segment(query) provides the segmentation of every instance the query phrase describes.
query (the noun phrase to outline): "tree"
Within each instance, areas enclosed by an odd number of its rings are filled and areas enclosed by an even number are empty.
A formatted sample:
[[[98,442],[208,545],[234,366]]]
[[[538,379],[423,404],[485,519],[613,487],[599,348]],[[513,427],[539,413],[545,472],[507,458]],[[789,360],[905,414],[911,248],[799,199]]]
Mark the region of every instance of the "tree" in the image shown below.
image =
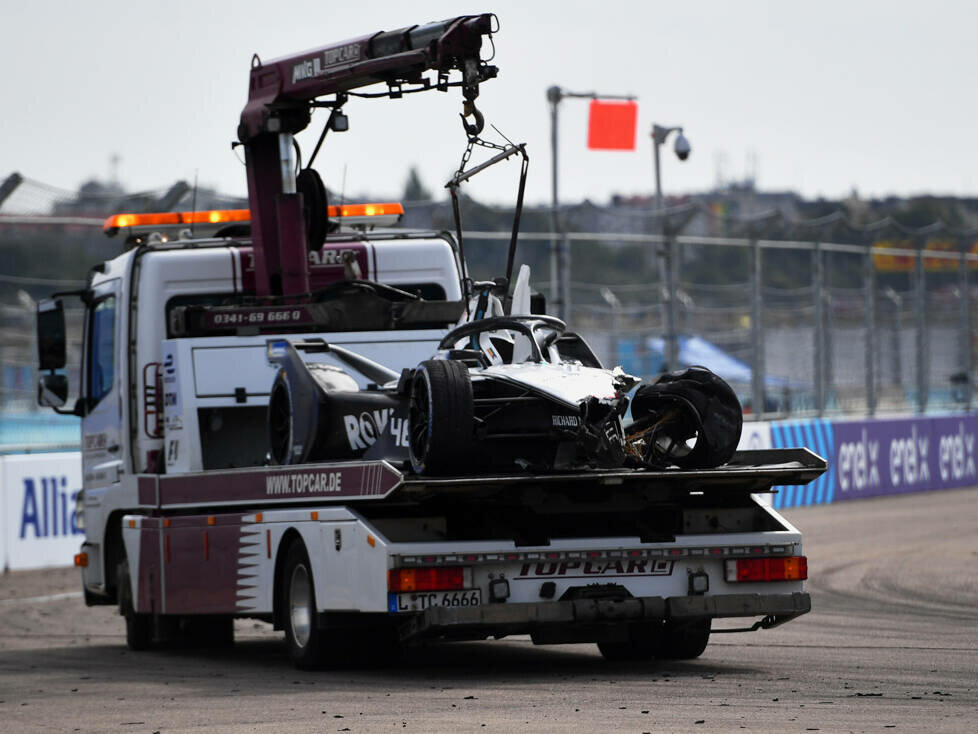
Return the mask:
[[[402,201],[431,201],[432,197],[430,191],[426,189],[420,178],[416,166],[411,166],[405,185]]]

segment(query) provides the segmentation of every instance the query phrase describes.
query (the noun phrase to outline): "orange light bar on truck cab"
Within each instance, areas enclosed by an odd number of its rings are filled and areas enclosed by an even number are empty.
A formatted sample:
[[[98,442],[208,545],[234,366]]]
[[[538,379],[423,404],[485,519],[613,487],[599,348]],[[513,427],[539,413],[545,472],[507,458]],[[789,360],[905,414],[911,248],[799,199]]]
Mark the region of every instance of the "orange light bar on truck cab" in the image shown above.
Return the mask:
[[[216,210],[181,212],[141,213],[127,213],[112,215],[104,221],[103,232],[112,233],[124,228],[170,227],[195,224],[218,224],[232,222],[249,222],[251,218],[249,209],[237,209],[235,210]],[[404,214],[403,206],[398,202],[328,206],[328,218],[335,219],[357,220],[357,224],[365,224],[371,217],[384,218],[386,223],[393,223]]]
[[[808,578],[807,557],[803,556],[776,558],[750,558],[725,561],[725,577],[727,582],[762,582],[806,580]]]
[[[404,210],[402,204],[398,203],[371,203],[365,204],[334,206],[328,206],[328,218],[343,218],[350,217],[404,215]]]
[[[130,227],[165,226],[177,226],[183,224],[216,224],[228,222],[250,221],[250,211],[245,208],[235,210],[218,210],[132,214],[117,214],[107,218],[102,229],[107,232],[113,230]]]
[[[396,592],[461,590],[471,587],[471,567],[429,567],[427,568],[401,568],[393,569],[388,572],[389,591]]]

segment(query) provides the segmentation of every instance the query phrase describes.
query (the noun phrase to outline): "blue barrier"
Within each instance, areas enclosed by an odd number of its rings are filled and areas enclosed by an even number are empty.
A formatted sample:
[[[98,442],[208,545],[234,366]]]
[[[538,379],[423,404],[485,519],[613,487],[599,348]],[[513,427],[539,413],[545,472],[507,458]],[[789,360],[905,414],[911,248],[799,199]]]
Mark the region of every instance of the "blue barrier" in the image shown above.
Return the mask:
[[[41,449],[52,446],[65,447],[79,447],[81,443],[81,425],[79,417],[59,415],[49,411],[0,413],[0,453],[13,450],[19,452],[31,446]]]
[[[834,437],[833,424],[828,420],[816,419],[771,424],[771,446],[777,448],[806,447],[829,461],[829,469],[814,482],[804,486],[778,486],[778,492],[773,498],[774,508],[792,507],[833,502],[835,492],[834,473],[832,469],[832,458],[834,454]]]

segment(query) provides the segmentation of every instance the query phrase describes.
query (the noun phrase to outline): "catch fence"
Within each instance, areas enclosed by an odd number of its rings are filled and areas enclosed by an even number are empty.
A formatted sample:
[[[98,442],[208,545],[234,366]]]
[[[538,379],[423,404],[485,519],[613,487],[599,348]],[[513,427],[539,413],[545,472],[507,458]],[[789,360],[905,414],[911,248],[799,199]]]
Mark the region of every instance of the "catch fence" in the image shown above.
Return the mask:
[[[533,286],[547,295],[551,312],[564,315],[572,328],[584,335],[606,365],[621,364],[626,371],[649,379],[671,367],[703,363],[732,383],[749,414],[758,417],[891,414],[970,410],[976,403],[978,351],[978,258],[973,239],[961,238],[956,247],[932,250],[926,238],[882,248],[877,237],[863,244],[808,240],[589,232],[521,233],[518,261],[534,263]],[[40,422],[34,403],[37,385],[33,304],[25,293],[22,302],[0,305],[0,417],[6,432],[1,443],[33,444],[28,418]],[[465,231],[466,247],[503,252],[510,232]],[[68,311],[69,365],[80,365],[81,310]],[[15,293],[26,279],[14,273],[0,275],[0,286]],[[570,277],[561,282],[554,264],[562,250]],[[622,262],[631,282],[612,282],[608,273],[622,273]],[[72,394],[77,395],[77,372],[71,372]],[[50,281],[51,291],[64,289],[62,281]],[[38,423],[38,431],[49,434],[49,426]],[[879,268],[896,262],[898,269]],[[618,269],[607,269],[609,259]]]
[[[702,363],[720,373],[733,385],[748,412],[763,417],[893,414],[970,410],[975,403],[978,321],[973,314],[978,300],[978,255],[970,238],[951,249],[928,249],[929,240],[920,240],[916,247],[893,246],[876,239],[864,245],[823,241],[643,234],[570,233],[559,235],[570,263],[567,286],[534,272],[534,286],[546,295],[552,312],[562,313],[573,329],[583,333],[605,364],[621,364],[625,370],[649,379],[670,368]],[[606,253],[627,251],[642,282],[614,283],[591,280],[589,249]],[[521,234],[521,253],[543,263],[557,238],[550,232]],[[466,240],[508,240],[508,233],[469,232]]]

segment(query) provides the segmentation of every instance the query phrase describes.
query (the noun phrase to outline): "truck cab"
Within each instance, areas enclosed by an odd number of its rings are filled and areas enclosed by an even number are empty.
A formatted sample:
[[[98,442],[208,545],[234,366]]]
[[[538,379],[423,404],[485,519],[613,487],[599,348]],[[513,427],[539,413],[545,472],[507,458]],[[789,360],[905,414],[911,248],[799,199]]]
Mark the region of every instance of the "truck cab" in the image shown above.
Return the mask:
[[[143,474],[179,474],[268,464],[267,406],[275,372],[265,356],[268,334],[285,332],[293,339],[328,336],[330,343],[353,346],[362,354],[398,372],[430,357],[452,322],[426,323],[390,330],[307,329],[278,318],[292,315],[286,298],[282,310],[257,310],[249,315],[262,320],[203,330],[187,323],[188,310],[223,304],[269,303],[255,297],[254,254],[248,237],[226,236],[229,217],[238,232],[245,223],[238,212],[195,212],[193,217],[206,223],[192,233],[187,227],[159,224],[160,215],[117,215],[106,220],[106,233],[122,237],[128,249],[120,255],[91,269],[86,289],[76,294],[86,306],[83,358],[80,373],[80,393],[71,412],[82,418],[83,491],[79,494],[86,525],[84,582],[89,602],[115,603],[114,570],[123,553],[118,525],[123,513],[138,504],[121,486],[122,477]],[[366,229],[396,221],[399,204],[346,207],[343,229],[329,236],[321,248],[308,252],[312,291],[323,293],[350,279],[391,286],[431,301],[460,302],[459,266],[454,240],[445,233]],[[47,302],[39,319],[39,344],[63,339],[64,325],[51,325],[61,308]]]

